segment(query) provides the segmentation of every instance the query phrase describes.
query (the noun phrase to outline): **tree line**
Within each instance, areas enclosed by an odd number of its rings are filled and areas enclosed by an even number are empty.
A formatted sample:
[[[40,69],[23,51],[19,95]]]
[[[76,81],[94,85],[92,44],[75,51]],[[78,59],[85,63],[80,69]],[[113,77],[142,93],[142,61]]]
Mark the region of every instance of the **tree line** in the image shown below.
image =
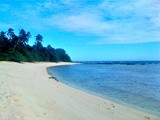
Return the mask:
[[[35,42],[33,46],[29,46],[28,42],[31,37],[31,33],[30,32],[26,32],[24,29],[20,29],[19,32],[18,36],[14,33],[14,29],[10,28],[5,32],[3,31],[0,32],[0,61],[8,61],[23,62],[21,61],[28,62],[44,61],[57,62],[61,61],[66,62],[70,62],[71,60],[69,56],[64,49],[60,48],[56,49],[49,45],[47,47],[43,47],[42,43],[43,39],[43,36],[39,34],[35,36]]]

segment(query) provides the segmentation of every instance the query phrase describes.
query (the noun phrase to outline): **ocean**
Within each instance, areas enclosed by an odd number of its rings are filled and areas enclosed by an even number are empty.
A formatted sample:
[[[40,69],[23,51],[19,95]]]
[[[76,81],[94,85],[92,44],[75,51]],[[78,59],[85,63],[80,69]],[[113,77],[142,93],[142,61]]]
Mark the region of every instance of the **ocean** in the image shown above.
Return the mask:
[[[125,105],[132,107],[136,109],[139,109],[149,113],[159,115],[160,117],[160,64],[156,62],[148,62],[150,63],[142,62],[89,62],[83,62],[83,64],[73,65],[60,66],[50,67],[48,69],[48,73],[52,76],[56,78],[61,82],[75,88],[103,98],[108,99],[117,103]]]

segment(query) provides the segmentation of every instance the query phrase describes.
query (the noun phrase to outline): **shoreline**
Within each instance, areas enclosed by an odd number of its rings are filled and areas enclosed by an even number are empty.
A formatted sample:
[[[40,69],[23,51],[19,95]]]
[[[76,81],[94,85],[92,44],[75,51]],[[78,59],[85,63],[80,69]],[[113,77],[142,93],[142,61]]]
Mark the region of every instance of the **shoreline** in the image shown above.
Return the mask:
[[[49,79],[50,75],[48,74],[46,69],[51,66],[72,64],[74,63],[24,63],[4,62],[0,62],[0,80],[1,86],[0,91],[1,89],[0,115],[0,119],[5,120],[15,120],[19,119],[19,120],[23,119],[25,120],[29,119],[34,120],[44,120],[42,119],[49,120],[53,119],[56,120],[114,120],[159,120],[159,116],[153,115],[124,106],[102,98],[98,97],[76,89],[51,79]]]
[[[93,92],[89,90],[82,88],[84,87],[79,87],[75,85],[72,85],[66,84],[62,82],[49,72],[50,67],[47,67],[47,73],[54,78],[51,79],[57,80],[56,81],[66,85],[74,89],[79,90],[88,94],[99,97],[105,100],[110,101],[114,103],[120,104],[120,105],[128,107],[132,109],[133,109],[146,113],[153,115],[158,116],[160,117],[160,113],[156,111],[148,109],[146,109],[142,107],[128,103],[120,100],[113,100],[113,98],[109,98],[100,94],[99,94],[95,92]],[[75,63],[73,64],[72,65],[80,64],[84,64],[82,63]],[[57,65],[60,66],[64,66],[62,65]]]

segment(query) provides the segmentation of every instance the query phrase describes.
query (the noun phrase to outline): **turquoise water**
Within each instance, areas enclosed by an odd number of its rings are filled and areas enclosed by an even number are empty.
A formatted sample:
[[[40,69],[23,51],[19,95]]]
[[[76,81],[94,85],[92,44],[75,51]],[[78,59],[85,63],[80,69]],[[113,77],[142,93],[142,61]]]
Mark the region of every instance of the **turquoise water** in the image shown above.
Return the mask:
[[[148,112],[153,114],[160,115],[160,64],[148,64],[142,65],[138,64],[134,65],[116,64],[109,65],[111,64],[82,64],[78,65],[74,65],[60,66],[52,67],[48,68],[48,73],[55,77],[61,82],[71,86],[101,97],[112,100],[113,101],[118,103],[125,104],[129,105],[129,106],[144,110]]]

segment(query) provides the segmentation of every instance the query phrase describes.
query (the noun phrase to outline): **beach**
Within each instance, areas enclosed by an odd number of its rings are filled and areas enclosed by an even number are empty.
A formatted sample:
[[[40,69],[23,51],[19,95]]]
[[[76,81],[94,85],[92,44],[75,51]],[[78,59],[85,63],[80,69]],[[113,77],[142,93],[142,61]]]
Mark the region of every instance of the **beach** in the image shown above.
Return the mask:
[[[0,62],[0,120],[160,120],[159,116],[152,115],[147,113],[130,108],[96,96],[91,95],[82,91],[75,89],[59,82],[51,78],[51,76],[47,74],[47,67],[59,65],[64,65],[73,64],[75,63],[66,63],[62,62],[58,63],[43,63],[45,62],[37,63],[26,63],[4,62]]]

